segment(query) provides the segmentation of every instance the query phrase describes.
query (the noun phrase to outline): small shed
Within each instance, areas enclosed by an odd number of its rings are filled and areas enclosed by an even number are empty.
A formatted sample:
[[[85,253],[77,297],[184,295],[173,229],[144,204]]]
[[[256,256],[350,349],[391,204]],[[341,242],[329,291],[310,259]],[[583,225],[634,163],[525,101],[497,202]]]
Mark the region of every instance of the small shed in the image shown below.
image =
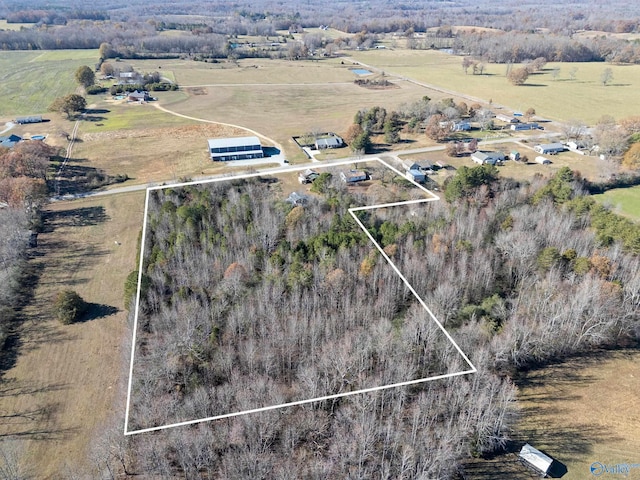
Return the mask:
[[[522,448],[519,454],[519,459],[527,466],[533,469],[544,477],[546,478],[553,462],[553,459],[530,445],[527,443]]]
[[[547,165],[552,163],[549,159],[543,156],[536,156],[535,158],[535,162],[543,165]]]
[[[519,152],[517,151],[511,151],[508,158],[514,161],[519,161],[521,157]]]

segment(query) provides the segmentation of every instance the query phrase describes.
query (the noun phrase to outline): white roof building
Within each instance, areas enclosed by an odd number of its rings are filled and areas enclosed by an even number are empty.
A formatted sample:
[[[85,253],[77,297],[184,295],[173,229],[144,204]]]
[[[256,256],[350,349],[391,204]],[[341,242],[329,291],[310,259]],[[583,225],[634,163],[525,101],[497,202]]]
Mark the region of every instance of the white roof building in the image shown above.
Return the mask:
[[[225,161],[249,159],[259,158],[263,158],[264,155],[260,141],[257,136],[250,136],[246,137],[222,138],[208,140],[209,152],[212,161]]]

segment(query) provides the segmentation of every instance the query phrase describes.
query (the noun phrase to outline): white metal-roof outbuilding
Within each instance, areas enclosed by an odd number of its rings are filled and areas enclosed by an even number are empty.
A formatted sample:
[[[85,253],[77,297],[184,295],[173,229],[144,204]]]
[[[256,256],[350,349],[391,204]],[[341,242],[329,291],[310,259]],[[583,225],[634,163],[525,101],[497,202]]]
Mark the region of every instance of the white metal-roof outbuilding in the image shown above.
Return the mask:
[[[535,448],[528,444],[525,444],[522,448],[518,456],[527,463],[527,464],[546,477],[549,470],[553,462],[553,459]]]

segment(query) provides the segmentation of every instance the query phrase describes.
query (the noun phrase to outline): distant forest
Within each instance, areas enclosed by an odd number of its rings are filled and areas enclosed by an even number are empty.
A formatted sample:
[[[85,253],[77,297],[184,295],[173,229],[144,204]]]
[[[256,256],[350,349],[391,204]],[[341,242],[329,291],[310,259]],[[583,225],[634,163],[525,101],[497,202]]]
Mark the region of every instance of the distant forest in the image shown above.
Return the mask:
[[[501,451],[518,416],[511,377],[519,370],[556,361],[576,353],[639,339],[640,229],[585,197],[583,181],[564,167],[549,182],[538,178],[526,184],[498,178],[495,166],[462,167],[445,188],[447,201],[361,212],[358,217],[475,364],[480,373],[424,384],[129,437],[117,437],[107,446],[96,445],[94,454],[113,470],[169,478],[398,478],[455,478],[464,471],[462,459]],[[381,172],[373,172],[380,184],[351,188],[327,171],[313,182],[314,195],[302,206],[285,203],[276,181],[269,177],[156,191],[150,199],[133,390],[131,426],[140,428],[285,402],[296,398],[352,391],[364,386],[464,369],[464,363],[350,216],[346,209],[380,199],[394,188],[411,199],[411,186]]]
[[[543,56],[549,61],[608,61],[622,63],[640,63],[640,46],[638,42],[616,39],[576,37],[576,33],[584,31],[619,33],[638,33],[640,28],[640,4],[618,0],[602,3],[591,0],[578,7],[574,3],[549,1],[508,3],[504,2],[387,2],[380,0],[368,2],[274,2],[270,1],[241,3],[190,1],[175,3],[120,2],[104,1],[98,8],[87,1],[53,1],[40,4],[28,2],[0,6],[0,17],[11,23],[26,23],[34,26],[14,31],[0,31],[0,50],[97,48],[108,43],[108,51],[118,57],[201,55],[210,58],[272,56],[285,56],[288,49],[236,49],[229,37],[240,35],[254,35],[278,38],[278,32],[286,31],[300,33],[306,28],[327,26],[349,34],[360,34],[337,39],[317,34],[303,38],[305,49],[289,56],[302,59],[316,48],[324,48],[331,52],[338,48],[368,47],[375,43],[379,34],[394,33],[407,37],[412,48],[434,48],[449,47],[455,37],[454,50],[493,62],[518,62]],[[478,31],[454,35],[451,25],[479,27]],[[168,29],[185,31],[191,35],[167,36],[161,33]],[[422,41],[412,39],[415,33],[429,31],[429,37]],[[488,27],[499,31],[495,32],[479,31]]]

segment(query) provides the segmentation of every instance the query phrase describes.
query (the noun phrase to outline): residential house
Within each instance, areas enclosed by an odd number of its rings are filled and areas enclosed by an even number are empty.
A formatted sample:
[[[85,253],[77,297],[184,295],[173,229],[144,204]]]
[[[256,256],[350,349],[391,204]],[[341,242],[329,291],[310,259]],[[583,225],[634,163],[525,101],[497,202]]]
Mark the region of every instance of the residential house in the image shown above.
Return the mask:
[[[511,124],[520,122],[519,118],[513,116],[500,113],[499,113],[494,117],[498,120]]]
[[[530,122],[532,123],[518,123],[512,124],[510,125],[510,129],[514,131],[531,130],[535,130],[539,129],[539,125],[534,122]]]
[[[308,184],[313,182],[320,175],[315,171],[310,169],[306,169],[305,171],[299,173],[298,177],[298,181],[302,184]]]
[[[129,101],[142,103],[146,101],[149,101],[151,98],[148,93],[149,92],[144,91],[140,92],[136,90],[137,91],[131,92],[126,96]]]
[[[418,183],[422,183],[426,180],[426,176],[425,172],[422,171],[417,169],[410,169],[405,174],[408,179]]]
[[[340,172],[340,177],[344,182],[348,184],[352,184],[368,180],[368,175],[365,171],[359,170],[352,170],[348,172]]]
[[[303,205],[307,203],[308,199],[307,197],[296,192],[292,192],[287,198],[288,199],[284,200],[294,206]]]
[[[121,85],[132,84],[136,84],[141,83],[142,76],[138,72],[132,71],[130,72],[120,72],[118,76],[118,83]]]
[[[566,149],[565,145],[561,143],[552,143],[548,144],[541,144],[534,146],[534,150],[539,153],[544,155],[549,153],[550,155],[555,154],[562,152]]]
[[[402,163],[404,167],[407,171],[411,170],[415,170],[427,172],[433,170],[433,164],[427,160],[423,160],[416,162],[408,160]]]
[[[338,136],[329,136],[331,137],[318,138],[315,142],[315,146],[316,150],[320,150],[332,148],[341,148],[344,144],[343,139]]]
[[[21,141],[22,141],[22,137],[19,136],[14,134],[12,134],[8,136],[0,136],[0,147],[11,148],[17,143]]]
[[[471,159],[476,163],[482,165],[484,164],[495,165],[499,162],[504,160],[505,156],[503,153],[497,152],[485,152],[477,151],[471,154]]]

